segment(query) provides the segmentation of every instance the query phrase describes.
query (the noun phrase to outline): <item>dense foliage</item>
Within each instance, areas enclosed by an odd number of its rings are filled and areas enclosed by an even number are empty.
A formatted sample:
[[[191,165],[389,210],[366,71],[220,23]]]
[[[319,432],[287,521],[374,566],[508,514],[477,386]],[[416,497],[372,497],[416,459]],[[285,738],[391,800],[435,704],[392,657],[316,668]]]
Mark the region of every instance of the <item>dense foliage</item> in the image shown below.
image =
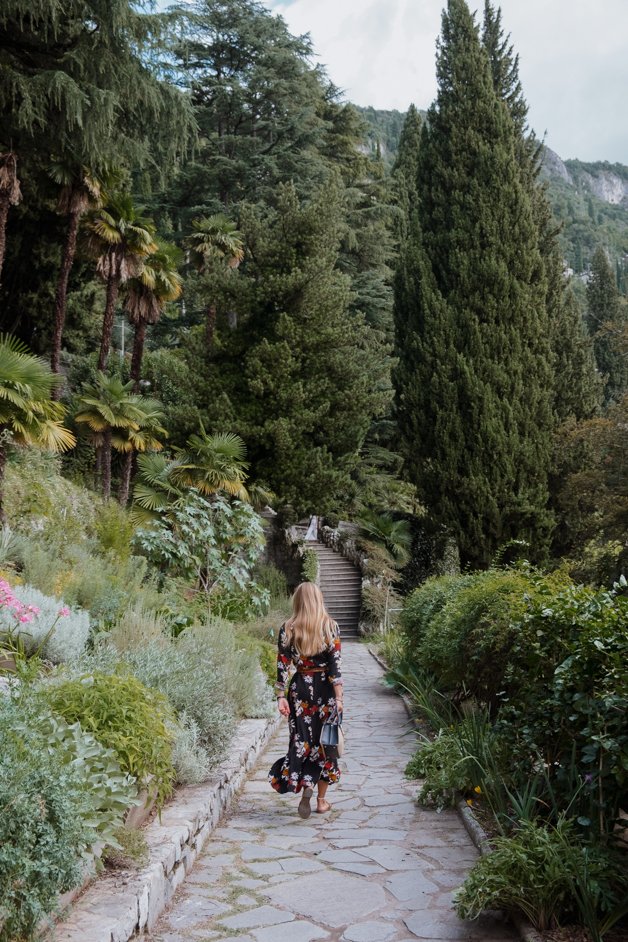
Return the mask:
[[[429,580],[406,600],[402,617],[402,638],[392,679],[410,692],[419,713],[433,729],[408,767],[408,774],[425,779],[418,800],[441,807],[456,802],[462,796],[492,816],[492,826],[503,834],[492,853],[475,866],[458,897],[459,914],[471,919],[483,909],[498,906],[524,913],[543,929],[567,917],[581,919],[597,940],[621,916],[625,879],[615,845],[616,828],[624,828],[628,740],[625,717],[628,706],[628,603],[624,578],[609,592],[573,585],[564,572],[542,575],[521,567]]]

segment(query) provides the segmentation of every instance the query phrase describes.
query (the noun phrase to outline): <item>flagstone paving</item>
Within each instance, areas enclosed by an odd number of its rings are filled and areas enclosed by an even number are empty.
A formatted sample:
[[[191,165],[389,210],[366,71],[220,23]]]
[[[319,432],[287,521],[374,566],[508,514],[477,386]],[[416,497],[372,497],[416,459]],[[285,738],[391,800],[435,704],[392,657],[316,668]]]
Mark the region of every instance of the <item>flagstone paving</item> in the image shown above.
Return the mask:
[[[283,724],[248,781],[229,818],[215,830],[195,868],[150,936],[151,942],[316,942],[321,939],[333,942],[513,942],[517,933],[496,915],[474,922],[459,921],[451,906],[451,897],[478,855],[456,812],[437,813],[416,806],[417,785],[404,779],[403,770],[415,747],[415,738],[401,699],[381,684],[382,671],[362,644],[346,643],[343,653],[347,744],[341,784],[328,790],[333,811],[301,820],[296,813],[298,798],[277,795],[267,783],[267,771],[273,761],[287,750],[287,727]]]

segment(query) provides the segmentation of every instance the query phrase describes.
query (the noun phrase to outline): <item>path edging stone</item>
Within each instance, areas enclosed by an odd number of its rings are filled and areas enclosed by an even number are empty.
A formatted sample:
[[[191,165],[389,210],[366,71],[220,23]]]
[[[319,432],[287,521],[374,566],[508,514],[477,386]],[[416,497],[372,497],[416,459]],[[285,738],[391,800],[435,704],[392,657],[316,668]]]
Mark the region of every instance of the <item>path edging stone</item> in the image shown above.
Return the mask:
[[[144,829],[149,851],[149,863],[139,871],[120,871],[108,874],[86,889],[63,920],[56,925],[53,937],[57,942],[124,942],[153,927],[190,871],[210,835],[242,786],[248,774],[278,728],[282,718],[277,716],[269,719],[244,720],[239,723],[225,759],[207,782],[179,789],[174,800],[163,809],[161,819],[157,818]]]
[[[474,814],[470,806],[462,799],[455,805],[469,836],[481,855],[485,855],[491,852],[490,838]],[[511,920],[523,942],[544,942],[543,937],[534,928],[530,922],[523,917],[511,914]],[[415,721],[411,700],[405,693],[397,692],[404,704],[409,717]],[[384,671],[388,671],[389,667],[369,645],[366,645],[369,653]]]

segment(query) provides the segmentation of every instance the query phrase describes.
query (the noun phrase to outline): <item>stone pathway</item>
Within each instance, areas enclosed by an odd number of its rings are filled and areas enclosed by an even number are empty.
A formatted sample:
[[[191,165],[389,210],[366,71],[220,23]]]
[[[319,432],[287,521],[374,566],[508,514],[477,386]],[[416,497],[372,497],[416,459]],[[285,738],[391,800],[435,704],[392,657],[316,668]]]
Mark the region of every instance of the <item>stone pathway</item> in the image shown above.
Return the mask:
[[[418,940],[514,942],[517,933],[497,918],[487,917],[476,923],[460,922],[451,908],[451,897],[478,855],[456,812],[438,813],[419,808],[413,801],[418,787],[403,778],[404,768],[415,747],[415,739],[401,699],[381,685],[381,669],[361,643],[346,643],[343,653],[347,738],[347,751],[341,762],[344,771],[341,785],[328,789],[333,812],[303,821],[296,815],[296,796],[279,796],[267,785],[267,771],[273,761],[287,750],[287,727],[283,725],[255,769],[230,817],[215,830],[193,871],[150,938],[154,942],[227,942],[236,938],[240,942],[414,942]]]

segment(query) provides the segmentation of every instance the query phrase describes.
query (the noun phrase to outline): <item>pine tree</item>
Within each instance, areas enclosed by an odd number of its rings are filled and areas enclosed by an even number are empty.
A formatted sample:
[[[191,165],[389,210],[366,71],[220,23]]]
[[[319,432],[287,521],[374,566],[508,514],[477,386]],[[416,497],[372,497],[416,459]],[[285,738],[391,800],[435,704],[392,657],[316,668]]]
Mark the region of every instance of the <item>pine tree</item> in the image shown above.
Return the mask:
[[[253,477],[264,481],[283,501],[291,503],[299,513],[337,509],[340,497],[347,489],[349,466],[360,449],[373,418],[382,412],[389,400],[387,352],[381,333],[366,324],[364,318],[350,311],[350,279],[337,269],[340,242],[345,230],[343,188],[339,183],[322,189],[308,201],[300,201],[293,185],[280,186],[274,207],[247,207],[238,223],[248,254],[231,282],[236,294],[230,297],[238,312],[238,326],[226,334],[222,346],[216,348],[200,408],[207,427],[234,430],[246,440]]]
[[[547,484],[552,432],[552,373],[545,300],[547,289],[533,202],[517,151],[517,136],[512,118],[495,92],[489,58],[480,41],[478,30],[464,0],[449,0],[443,20],[437,59],[438,95],[423,129],[418,159],[419,214],[401,264],[398,280],[396,316],[400,329],[400,362],[395,374],[399,423],[406,449],[406,465],[421,497],[436,520],[448,526],[458,539],[464,561],[486,566],[499,545],[514,537],[528,538],[537,554],[543,551],[551,521],[547,511]]]
[[[628,326],[628,311],[618,292],[615,276],[604,249],[598,246],[592,260],[590,277],[587,286],[587,324],[594,343],[595,356],[598,368],[605,378],[604,399],[605,405],[619,401],[628,388],[628,356],[625,348],[625,339]]]

